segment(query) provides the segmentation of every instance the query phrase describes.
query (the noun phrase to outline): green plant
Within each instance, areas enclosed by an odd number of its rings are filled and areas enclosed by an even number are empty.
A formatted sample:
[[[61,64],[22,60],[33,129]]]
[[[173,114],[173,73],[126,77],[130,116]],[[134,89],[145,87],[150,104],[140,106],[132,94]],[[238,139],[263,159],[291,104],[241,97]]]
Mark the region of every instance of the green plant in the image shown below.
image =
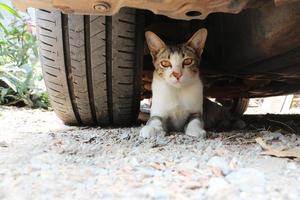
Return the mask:
[[[18,14],[19,13],[7,5],[3,3],[0,3],[0,10],[8,12],[9,13],[19,19],[21,19],[21,16]],[[2,21],[5,19],[3,14],[1,13],[3,12],[0,12],[0,20],[1,18],[0,24],[0,28],[6,33],[8,32],[5,26]]]
[[[37,62],[38,51],[37,50],[37,43],[36,36],[32,34],[33,33],[28,30],[32,28],[31,27],[30,19],[27,14],[22,17],[15,11],[11,8],[7,6],[3,7],[3,4],[0,4],[0,8],[4,8],[7,11],[15,16],[6,28],[0,20],[2,32],[0,34],[0,46],[1,44],[0,53],[0,66],[8,63],[12,63],[19,67],[24,64],[34,64],[34,62]],[[2,14],[2,20],[5,19]]]
[[[42,76],[38,60],[37,41],[36,36],[31,32],[32,27],[28,15],[21,15],[16,11],[4,4],[0,2],[0,10],[4,10],[14,16],[7,27],[4,24],[4,15],[0,13],[0,104],[11,105],[17,105],[21,106],[26,105],[32,107],[39,107],[48,108],[50,105],[43,83]]]
[[[31,107],[37,107],[48,108],[50,105],[48,98],[48,96],[43,87],[37,87],[44,85],[39,82],[42,82],[42,75],[38,76],[38,72],[34,71],[34,68],[25,64],[20,67],[16,67],[12,65],[7,65],[1,66],[0,73],[0,79],[5,85],[4,87],[0,87],[1,92],[0,95],[0,104],[13,105],[27,105]]]

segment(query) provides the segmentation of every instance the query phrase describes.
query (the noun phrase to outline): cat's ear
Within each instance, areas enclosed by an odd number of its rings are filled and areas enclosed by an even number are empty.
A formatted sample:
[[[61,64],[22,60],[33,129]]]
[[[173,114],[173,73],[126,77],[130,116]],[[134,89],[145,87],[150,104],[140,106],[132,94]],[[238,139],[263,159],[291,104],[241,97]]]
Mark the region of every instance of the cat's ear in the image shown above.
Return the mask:
[[[207,36],[207,29],[203,28],[199,30],[195,33],[194,34],[188,41],[186,44],[187,45],[191,47],[196,50],[198,55],[201,56],[201,54],[202,54],[205,43]]]
[[[150,31],[147,31],[145,34],[146,41],[148,45],[150,52],[153,57],[155,57],[157,53],[158,53],[160,49],[164,48],[166,46],[164,42],[154,33]]]

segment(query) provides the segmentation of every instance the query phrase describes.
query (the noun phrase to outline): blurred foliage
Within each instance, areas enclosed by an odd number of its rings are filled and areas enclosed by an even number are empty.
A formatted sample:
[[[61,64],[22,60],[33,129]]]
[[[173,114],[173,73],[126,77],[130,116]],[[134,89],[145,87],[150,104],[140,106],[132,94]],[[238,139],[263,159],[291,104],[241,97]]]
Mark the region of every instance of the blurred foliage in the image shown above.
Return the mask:
[[[42,81],[43,81],[42,76],[35,72],[33,67],[27,64],[23,64],[21,67],[17,67],[11,64],[12,65],[7,65],[1,66],[0,71],[0,81],[2,81],[3,86],[0,87],[1,92],[0,95],[0,104],[9,105],[17,105],[21,106],[26,105],[34,108],[38,107],[47,108],[50,106],[47,93],[45,91]]]
[[[37,107],[48,108],[50,105],[47,93],[46,94],[38,59],[37,41],[36,37],[32,32],[33,27],[29,16],[25,14],[21,16],[17,11],[2,3],[0,3],[0,105],[6,105],[29,106],[35,108]],[[4,26],[5,14],[3,13],[8,13],[13,16],[8,25]]]

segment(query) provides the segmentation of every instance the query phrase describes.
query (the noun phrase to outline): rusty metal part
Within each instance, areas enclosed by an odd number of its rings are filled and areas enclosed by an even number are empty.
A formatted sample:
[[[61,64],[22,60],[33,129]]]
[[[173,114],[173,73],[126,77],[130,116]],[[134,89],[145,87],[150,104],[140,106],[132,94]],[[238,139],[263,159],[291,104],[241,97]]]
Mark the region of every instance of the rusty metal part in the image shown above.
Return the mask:
[[[277,6],[281,6],[285,4],[288,4],[293,3],[298,1],[300,0],[274,0],[275,5]]]
[[[186,41],[195,31],[204,26],[208,29],[208,36],[202,59],[202,63],[200,73],[203,79],[205,86],[205,95],[216,98],[219,97],[237,98],[244,97],[262,97],[287,94],[300,92],[300,2],[276,7],[273,2],[264,1],[259,8],[246,10],[236,15],[218,13],[208,16],[205,21],[197,20],[180,22],[163,17],[159,17],[148,29],[153,31],[163,38],[167,44],[182,42]],[[145,56],[144,63],[144,69],[150,70],[154,70],[151,60],[151,56]],[[144,96],[151,94],[147,86],[148,82],[143,81]]]
[[[108,0],[104,1],[94,0],[12,0],[15,5],[19,9],[24,10],[29,7],[53,10],[57,10],[58,9],[66,13],[93,14],[108,15],[112,15],[118,12],[121,7],[130,7],[149,10],[156,14],[161,14],[171,18],[188,20],[195,19],[204,19],[211,13],[221,12],[230,13],[238,13],[244,9],[252,5],[257,5],[257,2],[261,2],[261,0],[197,0],[199,1],[191,0]],[[277,6],[290,2],[298,1],[300,0],[274,0]]]
[[[94,9],[102,13],[108,13],[110,11],[110,7],[111,7],[109,3],[103,1],[101,2],[100,2],[94,5]]]
[[[300,89],[300,74],[298,74],[293,77],[284,77],[280,74],[261,74],[259,75],[253,74],[245,76],[246,75],[240,75],[240,77],[230,75],[222,74],[216,75],[204,75],[204,95],[208,97],[219,98],[239,98],[266,97],[280,95],[284,95],[294,93],[299,93]],[[141,95],[142,99],[152,98],[151,81],[147,78],[143,77],[152,77],[152,71],[144,71],[141,88],[142,93]],[[297,70],[296,66],[294,69]]]
[[[273,3],[269,2],[258,9],[252,9],[246,10],[237,15],[220,14],[216,14],[207,18],[208,30],[210,34],[206,43],[206,49],[203,59],[203,68],[206,86],[206,95],[216,97],[262,97],[300,92],[300,25],[300,2],[292,4],[288,3],[279,7],[275,7]]]

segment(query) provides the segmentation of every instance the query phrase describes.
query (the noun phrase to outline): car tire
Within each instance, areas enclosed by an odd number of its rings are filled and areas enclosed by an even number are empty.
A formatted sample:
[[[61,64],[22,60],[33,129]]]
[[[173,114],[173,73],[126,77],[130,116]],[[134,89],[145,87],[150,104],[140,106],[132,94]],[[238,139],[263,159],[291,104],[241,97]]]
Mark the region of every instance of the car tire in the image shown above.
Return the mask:
[[[234,104],[231,111],[232,111],[233,114],[239,115],[243,115],[246,111],[248,107],[249,103],[249,99],[247,98],[239,98],[234,100]]]
[[[125,8],[120,10],[118,14],[110,16],[67,15],[57,11],[37,10],[36,13],[40,58],[45,82],[52,106],[55,112],[64,123],[71,125],[84,125],[91,126],[98,125],[102,126],[113,125],[120,126],[129,125],[135,122],[139,113],[140,97],[140,84],[143,59],[144,31],[144,15],[142,11],[129,8]]]
[[[241,98],[227,99],[217,98],[216,101],[221,104],[221,105],[225,107],[234,115],[240,116],[244,114],[244,113],[247,109],[249,103],[249,99],[247,98]]]

